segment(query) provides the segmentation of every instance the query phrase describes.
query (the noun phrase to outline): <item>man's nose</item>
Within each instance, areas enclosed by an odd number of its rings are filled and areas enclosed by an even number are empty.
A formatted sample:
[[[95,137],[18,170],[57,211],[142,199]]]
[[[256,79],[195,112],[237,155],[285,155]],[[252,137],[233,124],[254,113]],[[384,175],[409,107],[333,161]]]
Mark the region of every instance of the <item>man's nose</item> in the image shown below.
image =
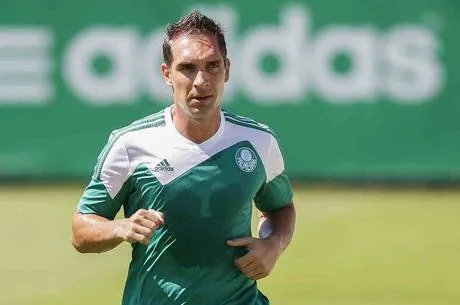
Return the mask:
[[[194,80],[194,86],[199,87],[206,87],[209,85],[209,81],[208,77],[209,77],[205,71],[201,71],[201,70],[197,72],[197,73]]]

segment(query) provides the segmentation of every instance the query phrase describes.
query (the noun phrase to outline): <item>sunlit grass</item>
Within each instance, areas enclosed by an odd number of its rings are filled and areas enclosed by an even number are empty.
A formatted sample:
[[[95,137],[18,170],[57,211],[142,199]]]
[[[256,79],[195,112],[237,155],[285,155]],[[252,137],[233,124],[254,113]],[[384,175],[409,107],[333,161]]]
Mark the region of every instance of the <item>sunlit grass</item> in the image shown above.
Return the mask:
[[[261,290],[270,297],[272,304],[309,305],[449,305],[460,304],[460,191],[393,190],[363,189],[333,189],[307,188],[298,186],[295,193],[298,218],[296,234],[290,248],[285,252],[271,276],[260,282]],[[51,187],[0,187],[0,239],[2,243],[0,266],[0,304],[17,305],[44,305],[119,304],[130,255],[128,244],[107,253],[86,255],[75,253],[70,243],[70,220],[83,186]]]

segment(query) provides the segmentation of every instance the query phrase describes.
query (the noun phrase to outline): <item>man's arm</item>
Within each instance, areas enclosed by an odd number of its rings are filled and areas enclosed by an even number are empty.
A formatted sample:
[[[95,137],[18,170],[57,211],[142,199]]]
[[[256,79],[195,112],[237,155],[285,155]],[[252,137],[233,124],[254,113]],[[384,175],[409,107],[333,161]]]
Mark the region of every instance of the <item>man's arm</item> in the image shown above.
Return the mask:
[[[269,275],[273,269],[279,257],[289,244],[293,235],[295,224],[295,209],[292,202],[287,205],[274,211],[263,213],[261,220],[259,222],[259,239],[251,237],[245,237],[233,240],[227,241],[228,245],[234,247],[244,247],[248,250],[247,254],[239,258],[235,259],[235,263],[242,272],[251,279],[258,280]]]
[[[100,216],[92,214],[82,214],[77,212],[73,215],[72,222],[72,244],[77,251],[83,253],[98,253],[107,251],[112,249],[124,241],[116,235],[116,229],[117,225],[116,221],[112,221]]]
[[[107,251],[114,248],[124,241],[131,243],[138,242],[147,245],[150,241],[152,235],[158,227],[164,223],[163,214],[154,210],[148,210],[140,209],[129,218],[112,220],[93,214],[82,214],[77,212],[73,215],[72,222],[72,243],[76,250],[82,253],[98,253]]]
[[[107,251],[114,248],[124,241],[132,243],[137,242],[144,244],[148,244],[154,231],[163,224],[163,214],[153,210],[140,209],[128,218],[124,219],[114,219],[124,202],[128,201],[130,192],[128,180],[130,173],[130,159],[122,137],[112,135],[99,157],[95,169],[95,173],[80,199],[77,212],[72,217],[72,243],[77,251],[85,253],[97,253]]]
[[[290,243],[291,242],[295,227],[295,221],[296,217],[294,205],[291,201],[291,203],[282,208],[271,212],[263,213],[259,220],[258,226],[259,230],[259,237],[262,239],[268,239],[273,240],[281,252],[285,250]]]

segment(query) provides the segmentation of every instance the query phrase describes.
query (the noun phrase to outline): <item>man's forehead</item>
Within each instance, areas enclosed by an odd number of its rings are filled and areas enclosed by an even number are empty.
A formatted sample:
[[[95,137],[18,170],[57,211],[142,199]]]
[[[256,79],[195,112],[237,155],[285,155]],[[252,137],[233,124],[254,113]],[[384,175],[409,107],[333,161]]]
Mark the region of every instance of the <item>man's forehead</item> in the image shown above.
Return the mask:
[[[203,59],[208,58],[219,59],[222,55],[215,35],[210,34],[198,33],[191,33],[189,34],[183,34],[174,38],[171,42],[171,49],[173,54],[173,58],[179,59],[179,56],[183,61],[188,59],[193,60],[199,57]]]

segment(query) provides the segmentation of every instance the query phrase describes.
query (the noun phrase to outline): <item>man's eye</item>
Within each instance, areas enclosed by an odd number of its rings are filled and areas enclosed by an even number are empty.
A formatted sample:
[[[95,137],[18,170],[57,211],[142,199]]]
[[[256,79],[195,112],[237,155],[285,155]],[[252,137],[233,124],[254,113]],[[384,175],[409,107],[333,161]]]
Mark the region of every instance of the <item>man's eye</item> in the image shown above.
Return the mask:
[[[194,66],[190,65],[184,65],[179,67],[179,71],[192,71],[194,70]]]
[[[209,68],[214,69],[219,67],[219,63],[210,63],[209,66]]]

